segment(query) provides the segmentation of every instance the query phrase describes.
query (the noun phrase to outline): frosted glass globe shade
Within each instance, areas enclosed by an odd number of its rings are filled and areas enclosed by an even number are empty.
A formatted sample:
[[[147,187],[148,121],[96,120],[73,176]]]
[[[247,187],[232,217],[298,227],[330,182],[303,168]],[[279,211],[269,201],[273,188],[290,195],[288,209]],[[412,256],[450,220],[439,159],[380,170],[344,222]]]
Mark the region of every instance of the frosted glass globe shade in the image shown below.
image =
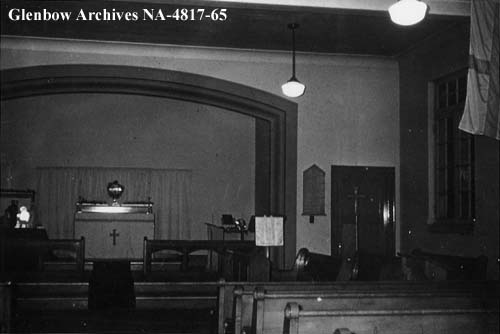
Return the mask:
[[[289,80],[289,81],[282,85],[282,91],[284,95],[294,98],[303,95],[305,91],[305,85],[301,83],[297,80],[297,79],[293,78]]]
[[[389,7],[389,13],[392,21],[397,24],[405,26],[413,25],[419,22],[424,19],[427,10],[427,6],[424,2],[416,0],[401,0],[394,4]]]

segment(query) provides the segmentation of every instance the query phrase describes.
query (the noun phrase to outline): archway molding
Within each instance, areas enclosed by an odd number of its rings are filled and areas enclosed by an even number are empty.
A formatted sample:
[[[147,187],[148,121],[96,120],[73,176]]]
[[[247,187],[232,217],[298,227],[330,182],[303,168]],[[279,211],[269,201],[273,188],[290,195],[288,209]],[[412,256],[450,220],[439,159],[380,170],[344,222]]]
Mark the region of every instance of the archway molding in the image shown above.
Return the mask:
[[[255,195],[256,211],[259,214],[285,215],[285,249],[277,249],[273,258],[281,266],[292,263],[295,257],[296,241],[297,142],[297,104],[280,97],[257,89],[232,82],[196,74],[169,70],[138,67],[107,65],[49,65],[9,69],[1,71],[1,100],[6,100],[43,95],[80,93],[123,94],[150,96],[182,100],[214,106],[246,115],[256,119],[256,142],[264,135],[267,148],[261,150],[256,144],[256,191]]]

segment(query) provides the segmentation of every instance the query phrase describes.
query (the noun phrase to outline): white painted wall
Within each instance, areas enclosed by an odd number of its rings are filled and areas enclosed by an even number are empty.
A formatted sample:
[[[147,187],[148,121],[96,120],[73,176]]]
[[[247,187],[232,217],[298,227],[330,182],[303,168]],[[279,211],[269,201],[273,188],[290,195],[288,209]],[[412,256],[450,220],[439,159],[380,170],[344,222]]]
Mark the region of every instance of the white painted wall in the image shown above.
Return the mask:
[[[330,166],[334,164],[350,165],[395,166],[399,176],[399,80],[397,61],[388,58],[335,55],[324,55],[297,53],[297,76],[307,87],[306,94],[298,100],[298,164],[297,229],[297,247],[307,247],[314,252],[330,253]],[[290,53],[265,51],[144,45],[138,44],[35,39],[3,37],[1,43],[0,69],[47,64],[102,64],[140,66],[183,71],[206,75],[239,83],[279,95],[281,84],[290,78],[291,70]],[[326,171],[326,217],[317,217],[314,224],[308,224],[308,217],[302,217],[302,171],[315,163]],[[396,179],[396,193],[398,199],[399,183]]]

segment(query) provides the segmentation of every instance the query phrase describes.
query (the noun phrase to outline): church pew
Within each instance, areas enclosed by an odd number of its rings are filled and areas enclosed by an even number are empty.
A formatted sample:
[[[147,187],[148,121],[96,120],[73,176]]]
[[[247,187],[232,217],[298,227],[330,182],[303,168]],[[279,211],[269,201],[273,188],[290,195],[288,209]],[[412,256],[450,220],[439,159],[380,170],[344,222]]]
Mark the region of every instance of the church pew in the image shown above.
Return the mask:
[[[88,307],[88,300],[89,282],[19,282],[14,284],[14,296],[16,308],[20,312],[28,310],[40,310],[44,309],[49,310],[65,311],[70,310],[86,310]]]
[[[12,320],[12,314],[17,314],[16,322],[21,328],[36,329],[36,324],[50,321],[58,317],[67,316],[70,326],[79,326],[88,319],[95,318],[96,313],[89,309],[89,282],[19,282],[14,285],[12,298],[15,302],[15,312],[6,313],[6,319]],[[167,315],[180,310],[188,310],[202,316],[210,317],[215,332],[216,325],[218,333],[223,334],[224,330],[223,326],[225,317],[223,305],[225,301],[224,293],[227,284],[223,281],[217,282],[134,282],[135,300],[135,307],[130,312],[131,316],[136,315],[141,319],[149,313],[156,314],[157,319],[161,320],[161,314]],[[227,286],[234,287],[234,283],[229,283]],[[5,290],[1,290],[3,295]]]
[[[133,309],[116,308],[90,310],[88,302],[89,283],[85,282],[75,283],[48,282],[36,283],[29,283],[23,282],[15,284],[15,307],[14,329],[25,332],[76,332],[105,332],[110,329],[117,332],[139,328],[138,332],[148,332],[148,328],[156,331],[178,325],[184,321],[193,321],[185,326],[199,327],[205,322],[215,329],[217,319],[219,282],[208,283],[180,282],[138,282],[134,283],[136,303]],[[193,315],[193,319],[185,318],[186,314]]]
[[[13,302],[12,291],[12,282],[2,282],[0,285],[0,333],[11,333],[11,323]]]
[[[422,272],[424,272],[429,279],[454,280],[485,280],[487,275],[487,268],[488,258],[483,255],[476,257],[467,257],[434,253],[423,251],[419,249],[414,249],[408,254],[398,254],[401,256],[420,265]],[[438,274],[444,270],[444,274],[440,275]]]
[[[244,284],[240,283],[233,288],[231,300],[232,300],[232,308],[230,312],[228,312],[226,307],[226,315],[231,315],[231,318],[226,318],[227,326],[231,325],[234,329],[234,333],[239,333],[245,328],[251,327],[252,317],[252,313],[254,305],[255,290],[274,291],[292,291],[296,290],[315,291],[323,291],[335,288],[336,284],[332,283],[320,282],[313,283],[307,282],[266,282],[254,283],[248,282]]]
[[[259,288],[255,289],[252,311],[252,318],[251,331],[257,334],[266,333],[281,333],[283,329],[283,311],[288,303],[296,302],[301,305],[304,309],[313,310],[335,309],[346,310],[395,309],[399,308],[408,309],[424,309],[433,308],[437,305],[442,308],[450,308],[479,309],[486,306],[498,308],[499,287],[497,282],[471,284],[467,282],[451,284],[422,284],[406,283],[406,284],[386,282],[365,283],[359,282],[359,284],[348,283],[330,287],[324,290],[296,289],[287,291],[283,290],[266,290]]]
[[[320,282],[226,282],[221,284],[220,299],[221,302],[219,307],[222,311],[220,315],[224,323],[224,327],[228,328],[229,331],[236,333],[242,328],[251,326],[251,322],[254,292],[256,288],[275,290],[291,290],[296,289],[323,290],[327,289],[332,286],[332,283]],[[235,331],[235,326],[237,327]]]
[[[180,308],[188,306],[198,308],[215,307],[219,298],[219,288],[222,284],[218,282],[135,282],[134,287],[137,309],[157,309]],[[22,309],[38,309],[45,308],[62,310],[71,309],[88,309],[88,302],[89,282],[23,282],[15,284],[15,293],[16,305]]]
[[[273,292],[293,294],[297,291],[301,291],[305,293],[314,292],[316,295],[320,293],[334,294],[337,293],[346,293],[350,291],[366,293],[382,290],[388,292],[400,293],[409,291],[418,292],[446,290],[448,292],[460,292],[479,289],[482,283],[462,282],[431,282],[415,281],[411,282],[403,281],[384,281],[380,282],[271,282],[248,282],[244,283],[240,282],[233,283],[234,290],[230,291],[230,285],[226,285],[226,295],[232,303],[229,307],[226,301],[224,314],[231,317],[225,318],[226,326],[231,326],[235,333],[240,333],[243,328],[252,328],[252,312],[254,308],[254,299],[256,291]],[[280,306],[277,312],[281,312]]]
[[[498,307],[488,309],[480,306],[460,308],[449,305],[441,306],[439,297],[435,298],[436,307],[422,308],[409,308],[405,305],[395,305],[391,308],[375,308],[357,310],[353,309],[331,309],[311,310],[295,302],[287,304],[284,311],[284,323],[283,334],[331,333],[336,334],[370,334],[374,333],[395,334],[411,334],[415,333],[438,334],[448,333],[452,334],[467,334],[474,333],[495,334],[499,332]]]
[[[7,278],[17,280],[41,280],[45,276],[49,277],[53,276],[57,276],[57,272],[73,273],[75,277],[83,276],[85,263],[85,242],[84,238],[78,239],[12,239],[8,238],[3,240],[1,264],[2,274]],[[47,269],[54,269],[54,272],[49,273]]]

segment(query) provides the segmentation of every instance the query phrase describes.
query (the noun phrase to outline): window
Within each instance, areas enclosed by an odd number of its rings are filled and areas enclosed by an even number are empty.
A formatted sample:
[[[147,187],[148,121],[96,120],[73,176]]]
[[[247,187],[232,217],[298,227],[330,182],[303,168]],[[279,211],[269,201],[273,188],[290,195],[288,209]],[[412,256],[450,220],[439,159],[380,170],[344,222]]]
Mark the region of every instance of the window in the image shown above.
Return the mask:
[[[467,80],[466,71],[440,79],[435,83],[434,132],[434,164],[433,168],[434,178],[434,221],[431,225],[436,232],[453,232],[464,233],[471,232],[472,225],[475,215],[474,180],[474,140],[473,136],[458,129],[459,122],[464,110]]]

